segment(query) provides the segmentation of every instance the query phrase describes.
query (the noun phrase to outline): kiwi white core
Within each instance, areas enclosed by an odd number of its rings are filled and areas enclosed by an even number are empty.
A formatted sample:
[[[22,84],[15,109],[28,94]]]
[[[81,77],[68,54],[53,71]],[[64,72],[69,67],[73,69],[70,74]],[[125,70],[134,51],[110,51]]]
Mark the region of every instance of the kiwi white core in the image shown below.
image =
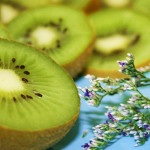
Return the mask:
[[[0,69],[0,91],[10,92],[17,91],[23,91],[24,87],[23,89],[23,86],[22,82],[19,77],[13,70],[7,69]]]
[[[10,5],[2,4],[1,7],[1,21],[4,23],[8,23],[9,22],[19,14],[19,11],[11,6]]]
[[[120,8],[128,6],[131,0],[104,0],[105,5],[107,5],[109,7],[116,8]]]
[[[49,27],[44,27],[40,26],[42,27],[37,27],[36,29],[32,31],[31,35],[31,39],[33,42],[34,43],[38,46],[41,47],[52,45],[53,42],[57,39],[57,35],[55,31]]]
[[[111,36],[97,38],[95,45],[95,47],[96,51],[106,54],[110,54],[115,51],[118,50],[124,50],[131,44],[135,37],[134,35],[127,35],[116,34],[112,35],[109,35]]]

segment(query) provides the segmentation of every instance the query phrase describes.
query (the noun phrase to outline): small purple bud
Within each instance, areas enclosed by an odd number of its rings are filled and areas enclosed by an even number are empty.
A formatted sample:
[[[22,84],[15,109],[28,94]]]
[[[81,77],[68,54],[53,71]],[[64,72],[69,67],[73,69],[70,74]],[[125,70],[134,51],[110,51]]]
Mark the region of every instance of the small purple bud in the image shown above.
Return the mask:
[[[90,148],[91,146],[87,143],[86,143],[80,147],[86,148]]]
[[[150,126],[146,124],[144,126],[145,130],[146,129]]]
[[[109,124],[108,120],[105,120],[107,121],[103,124]]]
[[[118,62],[122,68],[123,67],[127,64],[124,62],[122,62],[118,61]]]
[[[108,117],[113,123],[115,119],[114,119],[113,115],[109,112],[108,113]]]
[[[145,137],[146,138],[150,137],[149,136],[148,132],[146,132]]]
[[[84,95],[86,97],[90,97],[90,93],[87,88],[86,91]]]

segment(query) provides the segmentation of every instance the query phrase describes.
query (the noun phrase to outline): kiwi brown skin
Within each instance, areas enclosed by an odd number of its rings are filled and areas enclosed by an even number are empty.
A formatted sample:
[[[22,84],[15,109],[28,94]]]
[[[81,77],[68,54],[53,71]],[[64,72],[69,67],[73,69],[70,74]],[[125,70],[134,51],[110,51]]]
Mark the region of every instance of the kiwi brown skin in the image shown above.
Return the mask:
[[[105,70],[98,70],[91,68],[87,68],[84,72],[85,75],[89,74],[101,77],[102,77],[106,78],[105,77],[115,78],[113,79],[118,78],[126,78],[131,77],[122,73],[117,70],[114,70],[110,72],[111,71]],[[146,62],[136,66],[136,69],[138,69],[142,67],[148,66],[150,64],[150,60]]]
[[[92,54],[93,49],[96,37],[96,34],[94,33],[91,43],[90,44],[82,54],[77,58],[73,61],[67,64],[63,65],[63,66],[70,74],[73,78],[76,78],[79,73],[82,73],[87,62],[90,58],[90,57]],[[94,32],[94,30],[92,31]]]
[[[100,9],[100,0],[90,0],[90,1],[85,7],[84,5],[83,11],[88,14],[92,13]]]
[[[57,127],[45,130],[35,131],[22,131],[12,130],[4,127],[0,127],[0,149],[3,150],[44,150],[49,147],[55,144],[61,140],[69,131],[73,126],[75,122],[78,117],[79,113],[74,117],[74,118],[65,124]]]

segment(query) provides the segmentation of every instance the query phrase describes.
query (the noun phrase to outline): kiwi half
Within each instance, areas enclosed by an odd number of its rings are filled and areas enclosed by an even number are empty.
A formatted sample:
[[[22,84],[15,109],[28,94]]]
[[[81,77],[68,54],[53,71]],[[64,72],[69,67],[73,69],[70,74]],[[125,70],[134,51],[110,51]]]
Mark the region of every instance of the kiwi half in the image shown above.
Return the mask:
[[[139,67],[147,65],[150,61],[150,52],[149,54],[150,46],[150,37],[149,39],[150,31],[150,19],[145,16],[139,13],[126,9],[119,10],[111,9],[107,9],[109,10],[105,10],[98,12],[97,12],[89,16],[89,17],[93,23],[94,26],[97,33],[97,38],[96,43],[98,43],[95,47],[95,51],[92,56],[86,67],[86,73],[92,74],[103,77],[109,76],[114,78],[118,77],[123,77],[121,73],[118,72],[119,68],[119,64],[115,61],[125,59],[127,53],[132,53],[135,57],[136,58],[135,63],[136,67]],[[120,43],[120,39],[118,40],[120,37],[124,39],[122,40],[121,38],[121,45]],[[116,35],[118,36],[116,39]],[[107,52],[106,50],[107,47]]]
[[[46,55],[38,50],[26,45],[1,39],[0,40],[0,97],[0,150],[41,150],[45,149],[59,141],[62,137],[63,138],[73,125],[77,118],[79,113],[80,101],[77,89],[73,81],[65,70],[58,65]]]
[[[29,10],[25,12],[18,16],[18,17],[8,24],[8,29],[12,34],[14,40],[20,41],[31,45],[41,49],[54,59],[57,63],[64,67],[74,77],[81,71],[91,53],[92,48],[95,37],[95,35],[85,15],[81,12],[65,6],[55,5]]]

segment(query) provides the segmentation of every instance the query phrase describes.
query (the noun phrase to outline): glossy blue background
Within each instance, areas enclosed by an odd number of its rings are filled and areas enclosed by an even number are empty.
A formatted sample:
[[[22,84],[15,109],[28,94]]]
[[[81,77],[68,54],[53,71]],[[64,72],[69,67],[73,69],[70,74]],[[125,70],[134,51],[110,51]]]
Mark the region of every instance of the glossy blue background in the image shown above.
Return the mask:
[[[81,99],[81,106],[79,118],[76,123],[74,127],[71,130],[66,136],[66,137],[57,144],[51,148],[47,149],[50,150],[82,150],[81,145],[89,141],[90,138],[93,138],[92,127],[97,125],[98,124],[105,122],[106,117],[104,115],[107,109],[105,109],[105,106],[111,106],[115,105],[116,107],[118,104],[118,107],[120,103],[124,103],[128,98],[129,97],[129,93],[125,93],[122,95],[106,96],[103,100],[100,106],[98,107],[89,106],[85,101],[86,100]],[[146,142],[143,146],[135,147],[134,145],[136,144],[133,137],[120,137],[113,142],[108,145],[105,149],[106,150],[150,150],[150,140],[146,141]],[[82,87],[90,86],[90,84],[86,78],[82,77],[77,80],[76,81],[76,85]],[[150,96],[150,86],[148,87],[140,88],[140,91],[147,96]],[[86,130],[88,130],[88,134],[83,138],[82,139],[83,132]],[[150,74],[147,75],[150,77]]]

